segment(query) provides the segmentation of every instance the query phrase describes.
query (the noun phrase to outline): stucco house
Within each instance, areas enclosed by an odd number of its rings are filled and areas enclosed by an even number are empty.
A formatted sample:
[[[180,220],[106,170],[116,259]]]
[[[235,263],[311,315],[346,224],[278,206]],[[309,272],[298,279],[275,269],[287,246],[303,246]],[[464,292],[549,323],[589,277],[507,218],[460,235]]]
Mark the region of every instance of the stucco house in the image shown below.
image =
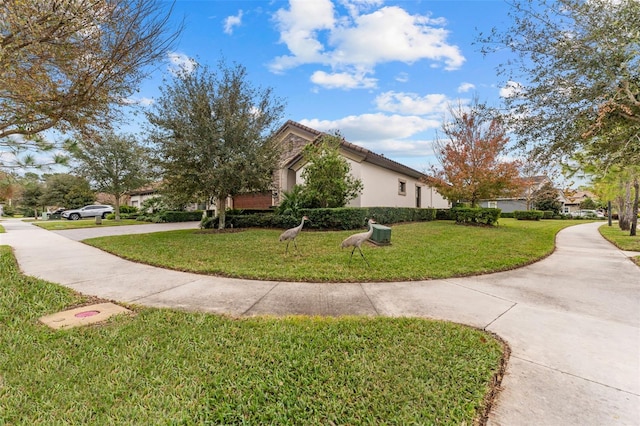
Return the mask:
[[[348,207],[400,207],[449,208],[451,204],[433,188],[425,183],[427,176],[421,172],[354,144],[344,141],[340,145],[340,153],[348,162],[354,177],[362,180],[364,189],[360,196],[350,201]],[[241,194],[228,199],[226,207],[240,209],[269,209],[278,205],[283,198],[283,192],[292,190],[296,184],[304,184],[302,173],[307,162],[302,155],[302,150],[307,144],[319,142],[324,133],[290,120],[285,123],[276,133],[275,136],[282,149],[280,162],[274,173],[272,189],[266,192]],[[129,192],[130,204],[139,207],[145,199],[156,196],[157,184]]]
[[[340,153],[349,163],[352,175],[362,181],[364,189],[360,195],[349,202],[348,207],[408,207],[431,208],[449,208],[449,202],[433,188],[425,183],[426,175],[416,170],[357,145],[343,141],[339,149]],[[246,194],[234,197],[232,204],[234,208],[268,208],[279,204],[283,197],[283,192],[292,190],[296,184],[304,184],[302,173],[307,162],[301,152],[306,144],[318,142],[324,133],[293,121],[287,121],[276,133],[276,137],[283,151],[279,168],[275,171],[272,191],[260,194]]]

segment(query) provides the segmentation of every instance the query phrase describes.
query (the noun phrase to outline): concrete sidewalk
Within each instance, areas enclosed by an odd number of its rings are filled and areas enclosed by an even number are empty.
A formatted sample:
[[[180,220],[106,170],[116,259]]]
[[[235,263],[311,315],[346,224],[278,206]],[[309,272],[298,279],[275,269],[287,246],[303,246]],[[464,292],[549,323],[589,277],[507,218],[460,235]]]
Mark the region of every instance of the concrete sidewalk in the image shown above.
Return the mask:
[[[23,273],[68,286],[80,292],[120,302],[203,311],[237,316],[270,314],[341,315],[345,314],[430,317],[468,324],[497,333],[511,345],[512,353],[499,397],[491,412],[489,424],[501,425],[640,425],[640,269],[627,258],[628,254],[617,249],[600,236],[596,228],[603,223],[582,224],[565,229],[557,235],[557,250],[551,256],[530,266],[512,271],[474,277],[413,282],[325,284],[255,281],[222,278],[165,270],[126,261],[66,237],[79,238],[70,231],[48,232],[24,222],[11,220],[1,222],[8,232],[0,235],[0,244],[12,245]],[[169,226],[141,225],[142,232],[166,230]],[[128,230],[112,227],[93,232],[124,233]]]

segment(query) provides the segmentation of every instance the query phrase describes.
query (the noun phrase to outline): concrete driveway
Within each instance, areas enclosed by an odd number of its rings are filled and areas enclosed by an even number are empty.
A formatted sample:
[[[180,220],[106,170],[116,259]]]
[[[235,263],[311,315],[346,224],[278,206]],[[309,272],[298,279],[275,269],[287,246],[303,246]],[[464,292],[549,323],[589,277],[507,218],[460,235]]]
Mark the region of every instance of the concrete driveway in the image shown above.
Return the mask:
[[[238,316],[269,314],[340,315],[344,314],[427,317],[464,323],[496,333],[510,344],[512,352],[499,396],[491,412],[489,425],[640,425],[640,269],[628,259],[629,254],[617,249],[600,236],[596,228],[603,223],[582,224],[565,229],[557,235],[557,250],[544,260],[518,270],[474,277],[413,282],[326,284],[237,280],[170,271],[126,261],[74,240],[89,237],[93,233],[132,233],[135,228],[115,227],[92,230],[50,232],[20,221],[1,222],[8,232],[0,235],[0,244],[12,245],[23,273],[65,285],[83,293],[126,303],[203,311]],[[151,232],[172,229],[169,225],[140,225],[134,232]]]

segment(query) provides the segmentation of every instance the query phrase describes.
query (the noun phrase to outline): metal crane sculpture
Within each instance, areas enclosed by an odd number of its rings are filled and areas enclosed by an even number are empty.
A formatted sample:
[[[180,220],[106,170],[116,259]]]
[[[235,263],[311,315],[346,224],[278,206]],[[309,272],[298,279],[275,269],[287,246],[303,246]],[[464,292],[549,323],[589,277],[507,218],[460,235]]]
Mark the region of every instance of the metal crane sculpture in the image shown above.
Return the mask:
[[[360,247],[363,242],[367,240],[372,236],[373,232],[373,224],[376,223],[374,219],[369,219],[368,221],[369,231],[352,235],[345,239],[341,244],[341,248],[353,246],[349,262],[351,262],[352,257],[355,250],[357,248],[366,264],[370,266],[363,253]]]
[[[307,216],[303,216],[300,225],[296,227],[287,230],[282,233],[279,238],[279,242],[287,241],[285,253],[288,253],[288,246],[292,240],[297,251],[298,250],[297,245],[295,239],[303,227],[305,220],[309,220]]]

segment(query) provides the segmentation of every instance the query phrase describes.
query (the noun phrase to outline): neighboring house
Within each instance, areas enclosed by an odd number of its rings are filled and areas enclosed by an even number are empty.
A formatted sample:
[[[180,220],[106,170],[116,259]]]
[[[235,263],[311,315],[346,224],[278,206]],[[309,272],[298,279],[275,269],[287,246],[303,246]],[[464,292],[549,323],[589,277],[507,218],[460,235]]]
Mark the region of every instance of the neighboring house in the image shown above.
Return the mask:
[[[348,207],[401,207],[448,208],[451,204],[434,189],[423,182],[427,178],[425,174],[357,145],[344,141],[340,145],[340,153],[349,163],[352,175],[363,182],[363,191],[359,196],[349,202]],[[318,142],[324,133],[292,121],[287,121],[276,134],[283,151],[280,167],[275,174],[271,205],[277,205],[282,200],[283,192],[292,190],[296,184],[304,184],[302,173],[307,162],[301,152],[306,144]],[[267,194],[265,194],[263,207],[269,207]],[[237,206],[238,197],[234,197],[234,207]]]
[[[340,153],[348,162],[354,177],[362,180],[364,189],[362,193],[348,204],[349,207],[400,207],[449,208],[451,204],[433,188],[425,183],[427,176],[423,173],[354,144],[344,141],[340,145]],[[307,162],[301,153],[305,145],[317,142],[325,134],[321,132],[293,121],[288,121],[277,131],[275,136],[282,149],[282,155],[279,166],[274,173],[272,190],[266,192],[241,194],[227,200],[227,207],[239,209],[270,209],[278,205],[283,198],[283,192],[292,190],[296,184],[304,184],[302,173]],[[145,199],[157,196],[157,184],[129,192],[131,205],[139,207]]]
[[[568,190],[563,194],[564,196],[563,213],[568,214],[580,210],[580,204],[589,198],[597,202],[597,196],[589,191],[583,190]]]
[[[143,202],[148,199],[160,196],[157,194],[157,190],[160,184],[159,182],[156,182],[137,189],[132,191],[128,191],[129,200],[128,205],[138,208],[140,208]]]
[[[544,184],[551,181],[547,176],[541,175],[527,178],[528,183],[520,195],[513,197],[506,197],[487,200],[480,200],[479,207],[498,208],[505,213],[510,213],[516,211],[530,210],[534,208],[533,203],[533,196]],[[558,191],[559,195],[559,201],[561,201],[561,191]]]

